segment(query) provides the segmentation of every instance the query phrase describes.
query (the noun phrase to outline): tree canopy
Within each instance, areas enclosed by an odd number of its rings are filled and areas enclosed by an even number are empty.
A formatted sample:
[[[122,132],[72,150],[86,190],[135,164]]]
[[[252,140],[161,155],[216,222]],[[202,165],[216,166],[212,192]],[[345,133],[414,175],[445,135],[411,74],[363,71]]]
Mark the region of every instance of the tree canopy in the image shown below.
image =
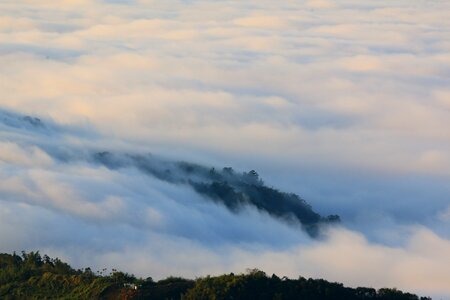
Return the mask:
[[[243,299],[268,300],[292,299],[313,300],[364,300],[368,299],[385,300],[426,300],[432,298],[422,297],[395,289],[385,288],[377,290],[365,287],[353,288],[345,287],[340,283],[329,282],[322,279],[308,279],[301,277],[297,279],[281,278],[275,275],[267,276],[266,272],[256,269],[250,269],[244,274],[236,274],[232,273],[219,276],[208,276],[192,280],[179,277],[170,277],[155,282],[150,276],[145,279],[137,278],[133,275],[115,270],[107,273],[105,268],[101,271],[94,272],[89,268],[75,270],[71,266],[57,258],[51,258],[46,255],[42,256],[37,251],[20,254],[0,254],[0,299],[124,299],[181,300],[220,300]]]

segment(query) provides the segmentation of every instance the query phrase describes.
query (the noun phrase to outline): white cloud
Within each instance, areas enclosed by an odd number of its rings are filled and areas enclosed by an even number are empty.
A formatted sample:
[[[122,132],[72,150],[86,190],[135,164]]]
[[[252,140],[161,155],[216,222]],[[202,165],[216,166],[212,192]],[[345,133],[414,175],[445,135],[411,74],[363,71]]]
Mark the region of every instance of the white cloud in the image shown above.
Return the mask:
[[[53,161],[51,157],[46,153],[39,148],[35,146],[28,147],[25,149],[11,142],[0,142],[0,161],[4,163],[15,165],[22,165],[30,167],[39,166],[48,166],[52,165]]]
[[[106,240],[88,243],[82,250],[86,264],[91,264],[88,253],[100,248],[99,261],[109,266],[123,255],[137,258],[121,266],[143,275],[152,265],[155,273],[188,275],[234,271],[245,262],[284,274],[320,276],[354,285],[389,285],[431,293],[450,294],[444,283],[450,276],[444,268],[449,235],[437,236],[446,222],[450,162],[449,57],[448,31],[450,3],[419,1],[413,5],[405,0],[368,2],[351,0],[271,1],[131,1],[120,4],[103,1],[1,1],[0,6],[0,108],[51,119],[60,124],[84,124],[85,132],[45,136],[4,128],[0,134],[0,224],[3,251],[39,247],[64,255],[66,249],[98,234],[115,241],[119,232],[130,238],[116,247]],[[86,148],[158,152],[180,159],[266,170],[267,176],[283,187],[306,194],[325,211],[339,208],[355,218],[347,221],[366,235],[348,231],[333,231],[328,241],[312,243],[298,232],[251,210],[244,216],[236,216],[215,205],[206,204],[191,190],[150,179],[132,170],[111,171],[83,162],[62,163],[45,151],[58,148],[81,157]],[[431,228],[414,230],[404,246],[394,246],[385,241],[404,233],[397,226],[410,226],[414,221]],[[62,221],[62,215],[71,220],[55,232],[55,239],[26,239]],[[392,228],[392,237],[384,232],[379,245],[369,239],[378,226]],[[14,218],[20,210],[27,216],[22,227]],[[273,249],[278,239],[290,250]],[[90,130],[99,132],[95,140],[85,137]],[[382,276],[381,268],[391,268],[391,276]],[[185,247],[183,255],[167,250]],[[259,249],[254,258],[246,247]],[[74,237],[65,237],[76,228],[81,228]],[[214,245],[226,245],[229,255]],[[417,246],[421,243],[432,245],[429,250]],[[38,217],[41,213],[50,219],[47,223]],[[369,215],[373,224],[360,221]],[[176,256],[178,267],[167,259]],[[66,256],[73,262],[77,256],[73,253]],[[350,252],[355,261],[344,260]],[[266,263],[277,258],[279,265]],[[17,228],[17,235],[11,235],[11,228]]]
[[[276,16],[266,15],[256,15],[252,16],[248,16],[234,20],[234,23],[237,25],[247,27],[257,27],[265,29],[272,28],[280,28],[285,27],[287,26],[286,21],[281,18]]]
[[[320,9],[326,9],[335,8],[336,6],[335,2],[334,1],[324,0],[311,0],[306,2],[306,6],[311,8]]]

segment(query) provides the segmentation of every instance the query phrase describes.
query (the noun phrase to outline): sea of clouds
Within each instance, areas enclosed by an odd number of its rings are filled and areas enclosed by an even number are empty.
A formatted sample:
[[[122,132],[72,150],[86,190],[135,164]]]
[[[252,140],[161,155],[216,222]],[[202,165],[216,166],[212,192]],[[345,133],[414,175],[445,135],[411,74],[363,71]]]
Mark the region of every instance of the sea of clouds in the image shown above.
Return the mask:
[[[35,250],[65,259],[76,267],[116,268],[139,275],[160,278],[173,274],[190,277],[259,268],[270,274],[320,277],[353,286],[395,287],[431,296],[450,297],[450,108],[450,2],[443,0],[338,1],[324,0],[298,1],[171,1],[5,0],[0,3],[0,252]],[[170,160],[181,160],[217,167],[231,166],[240,171],[257,170],[267,185],[301,195],[321,215],[340,214],[343,224],[327,230],[323,239],[312,239],[298,227],[279,220],[248,206],[237,214],[204,198],[187,186],[167,183],[131,168],[111,169],[86,159],[91,150],[160,155]]]

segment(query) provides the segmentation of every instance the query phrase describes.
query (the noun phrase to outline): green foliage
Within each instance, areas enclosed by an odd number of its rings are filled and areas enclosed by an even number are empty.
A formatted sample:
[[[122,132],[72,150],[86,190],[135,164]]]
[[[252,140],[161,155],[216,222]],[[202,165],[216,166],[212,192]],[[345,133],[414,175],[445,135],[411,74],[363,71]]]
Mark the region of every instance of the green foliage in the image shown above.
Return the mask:
[[[318,232],[318,225],[321,223],[336,223],[340,221],[339,216],[333,215],[326,217],[322,217],[314,211],[308,203],[297,195],[292,193],[285,193],[271,187],[266,186],[260,178],[258,173],[253,170],[241,174],[234,172],[232,168],[224,168],[220,171],[215,170],[214,168],[210,169],[208,173],[196,166],[183,164],[182,170],[190,174],[194,173],[200,177],[204,177],[203,181],[189,180],[187,183],[193,187],[197,192],[223,204],[232,211],[238,211],[242,206],[250,204],[253,205],[260,210],[268,212],[276,217],[300,222],[311,236],[316,236]]]
[[[246,273],[236,275],[232,273],[214,277],[208,276],[192,280],[176,277],[171,277],[155,282],[150,276],[146,279],[138,279],[133,275],[115,270],[108,275],[95,274],[89,267],[83,270],[76,270],[57,258],[53,259],[46,255],[42,257],[38,251],[27,253],[23,252],[21,256],[14,254],[0,254],[0,299],[113,299],[192,300],[220,300],[243,299],[266,300],[288,300],[292,299],[313,300],[365,300],[369,299],[380,300],[419,300],[418,296],[395,289],[384,288],[377,291],[372,288],[348,288],[339,283],[334,283],[319,279],[308,279],[301,277],[295,280],[273,275],[269,277],[264,272],[257,269],[248,269]],[[420,300],[432,300],[423,296]]]
[[[22,252],[22,256],[5,254],[0,254],[0,299],[99,299],[104,291],[115,282],[111,278],[95,276],[89,268],[84,271],[72,269],[67,263],[63,262],[59,258],[52,259],[45,254],[42,258],[38,251],[28,253]]]
[[[155,282],[147,280],[143,283],[141,285],[136,296],[136,299],[150,299],[155,300],[178,299],[183,299],[183,294],[194,286],[194,282],[195,281],[178,277],[171,277]]]
[[[197,279],[193,288],[187,291],[183,299],[188,300],[208,299],[215,300],[242,299],[268,300],[283,299],[288,300],[292,299],[313,300],[363,300],[367,299],[388,300],[419,300],[418,296],[408,293],[404,293],[396,289],[389,289],[385,288],[377,291],[371,288],[359,288],[355,289],[344,287],[342,284],[329,282],[321,279],[306,279],[301,277],[297,280],[293,280],[285,278],[281,279],[275,275],[268,278],[264,272],[257,270],[251,270],[246,274],[237,275],[231,274],[214,277],[208,276],[204,278]]]

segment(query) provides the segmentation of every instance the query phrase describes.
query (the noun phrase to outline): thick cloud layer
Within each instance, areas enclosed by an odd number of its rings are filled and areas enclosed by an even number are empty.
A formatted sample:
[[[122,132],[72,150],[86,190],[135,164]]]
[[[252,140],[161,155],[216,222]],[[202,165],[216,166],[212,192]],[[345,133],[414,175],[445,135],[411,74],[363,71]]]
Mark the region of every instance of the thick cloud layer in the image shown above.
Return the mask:
[[[356,219],[344,222],[343,226],[354,226],[360,233],[335,225],[327,228],[320,240],[311,239],[304,231],[300,223],[280,218],[269,209],[258,210],[254,204],[240,206],[239,210],[231,209],[226,202],[205,200],[210,195],[199,192],[194,184],[185,184],[186,179],[201,183],[211,179],[201,173],[202,167],[184,163],[183,167],[197,167],[198,173],[182,173],[178,164],[155,158],[144,160],[145,156],[138,156],[116,155],[97,152],[99,146],[86,145],[80,147],[84,131],[75,127],[68,127],[36,118],[3,111],[0,115],[2,138],[0,145],[1,169],[0,173],[1,217],[0,235],[2,242],[0,251],[12,251],[20,249],[38,249],[67,259],[77,266],[116,267],[144,276],[164,277],[173,274],[192,276],[235,271],[255,266],[280,275],[323,277],[352,285],[395,286],[427,294],[444,295],[448,293],[447,285],[450,274],[444,262],[449,259],[450,241],[422,225],[408,226],[400,220],[388,220],[388,215],[382,215],[383,219],[367,218],[366,211],[361,210]],[[433,226],[449,226],[448,209],[433,219]],[[370,243],[363,234],[374,235],[382,242]],[[169,175],[163,171],[171,167]]]
[[[322,0],[300,1],[57,1],[1,1],[0,7],[0,105],[2,109],[0,127],[0,251],[37,249],[61,256],[80,266],[115,267],[142,275],[162,276],[173,274],[192,276],[258,267],[284,275],[320,276],[354,285],[392,286],[434,295],[450,296],[448,271],[450,228],[450,58],[448,1],[342,1]],[[112,169],[81,159],[91,152],[106,150],[118,153],[157,153],[172,161],[183,160],[210,166],[232,166],[239,171],[258,170],[268,185],[303,196],[321,215],[341,214],[344,228],[331,230],[323,241],[312,240],[298,228],[249,207],[237,214],[204,199],[188,186],[173,184],[144,175],[134,168]],[[16,113],[33,117],[15,122]]]

